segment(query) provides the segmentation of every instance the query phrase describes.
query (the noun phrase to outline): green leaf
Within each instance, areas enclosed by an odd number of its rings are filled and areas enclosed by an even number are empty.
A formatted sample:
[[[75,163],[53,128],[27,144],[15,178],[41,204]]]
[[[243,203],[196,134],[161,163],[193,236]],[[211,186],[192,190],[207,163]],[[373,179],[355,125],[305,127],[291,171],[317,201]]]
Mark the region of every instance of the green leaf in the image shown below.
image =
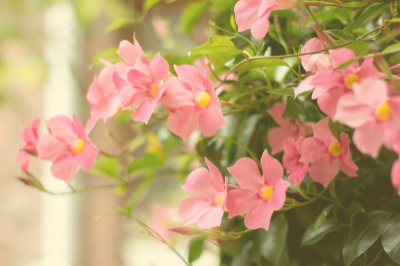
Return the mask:
[[[199,1],[190,3],[185,6],[181,17],[180,25],[182,25],[184,30],[186,33],[190,33],[193,28],[197,23],[200,19],[203,14],[203,12],[206,8],[210,2],[211,1],[205,0],[203,1]]]
[[[344,7],[349,8],[360,8],[364,7],[368,5],[368,3],[364,2],[347,2],[349,3],[344,3]]]
[[[325,221],[327,216],[331,210],[335,205],[329,205],[319,214],[315,222],[314,223],[314,230],[315,230],[322,225],[324,221]]]
[[[349,23],[344,29],[343,31],[346,32],[351,32],[360,25],[373,14],[380,8],[387,3],[375,3],[370,5],[364,9],[362,14],[353,22]]]
[[[266,93],[270,93],[271,94],[287,96],[294,97],[294,89],[289,87],[287,88],[279,89],[269,90],[271,91],[266,91]]]
[[[115,47],[102,51],[92,58],[91,65],[96,66],[101,66],[104,64],[98,59],[103,59],[113,64],[118,63],[116,62],[122,61],[122,59],[117,53],[119,47]]]
[[[119,168],[117,158],[105,156],[98,159],[97,159],[95,164],[90,172],[94,174],[112,178],[116,178],[119,172]]]
[[[203,251],[204,243],[204,242],[206,238],[202,237],[198,238],[195,238],[190,241],[189,246],[189,250],[188,259],[189,263],[191,263],[197,260],[201,255]]]
[[[350,228],[352,228],[354,224],[355,220],[355,217],[356,213],[363,212],[365,212],[365,208],[364,210],[363,206],[356,202],[352,202],[352,203],[349,208],[350,224],[349,223]]]
[[[388,222],[390,218],[390,213],[381,211],[376,211],[358,215],[353,227],[350,231],[347,238],[343,248],[343,256],[344,262],[346,266],[350,266],[354,260],[366,251],[370,247],[374,244],[376,240],[380,237]]]
[[[336,231],[340,229],[345,225],[341,222],[337,222],[333,219],[327,219],[316,229],[314,229],[314,224],[308,227],[304,234],[301,242],[301,246],[305,246],[314,244],[321,240],[323,237],[332,232]]]
[[[235,31],[236,33],[238,30],[235,19],[234,14],[232,13],[230,18],[230,22],[231,26]]]
[[[148,153],[143,157],[139,159],[133,161],[129,164],[128,169],[128,173],[131,173],[140,170],[150,168],[156,168],[160,167],[164,164],[164,160],[156,154],[152,153]]]
[[[273,67],[284,66],[289,67],[289,66],[286,62],[281,59],[277,58],[264,58],[262,59],[258,59],[247,62],[244,63],[237,68],[236,71],[238,71],[238,75],[240,75],[252,69],[258,68],[269,67]]]
[[[400,229],[400,214],[395,216],[395,217],[391,219],[385,228],[382,235],[382,244],[383,248],[390,258],[393,261],[400,264],[400,233],[399,235]]]
[[[191,51],[191,54],[207,54],[219,52],[233,51],[237,51],[237,49],[234,45],[234,43],[229,39],[231,38],[220,36],[211,36],[206,43],[203,44],[195,48]]]
[[[329,120],[329,128],[334,137],[339,141],[340,141],[340,125],[342,125],[338,122],[333,122],[330,117]]]
[[[386,53],[384,52],[388,52],[390,51],[392,53],[399,51],[400,51],[400,43],[399,43],[392,45],[386,48],[383,52]]]
[[[129,24],[133,24],[133,20],[129,19],[119,19],[112,22],[105,28],[104,33],[104,34],[108,34],[110,32],[120,28],[124,26]]]
[[[287,102],[285,110],[283,114],[282,113],[282,117],[286,118],[299,120],[303,122],[305,122],[306,118],[306,115],[304,110],[302,106],[295,100],[291,98],[287,98]]]
[[[156,4],[162,0],[145,0],[145,2],[143,4],[143,8],[144,10],[148,10]]]
[[[330,34],[338,38],[351,42],[356,42],[356,39],[351,33],[342,31],[343,30],[336,29],[332,29],[334,30],[329,30],[325,31],[325,32]]]
[[[230,266],[251,266],[251,258],[250,254],[252,249],[254,245],[254,241],[250,241],[245,244],[240,253],[233,258],[231,263]]]
[[[288,229],[288,224],[284,212],[279,212],[274,214],[271,220],[269,229],[266,234],[265,239],[262,243],[261,248],[261,253],[264,258],[271,262],[275,264],[280,260],[283,254],[285,248],[286,240]]]

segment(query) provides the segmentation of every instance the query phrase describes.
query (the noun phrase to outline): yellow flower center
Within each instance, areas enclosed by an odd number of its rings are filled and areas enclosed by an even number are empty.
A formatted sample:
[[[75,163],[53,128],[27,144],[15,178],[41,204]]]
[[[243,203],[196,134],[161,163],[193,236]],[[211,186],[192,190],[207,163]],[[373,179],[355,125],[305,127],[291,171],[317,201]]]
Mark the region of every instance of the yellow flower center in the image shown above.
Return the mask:
[[[152,84],[150,89],[150,93],[153,98],[155,98],[157,95],[158,89],[158,85],[156,84]]]
[[[196,101],[199,107],[202,108],[206,107],[209,103],[211,99],[209,94],[207,92],[203,91],[199,93],[198,93],[196,97]]]
[[[329,147],[328,149],[330,154],[335,157],[337,157],[341,155],[342,153],[342,149],[339,143],[337,142],[332,142]]]
[[[272,197],[273,193],[273,188],[270,186],[266,186],[262,188],[261,191],[260,195],[264,200],[268,200]]]
[[[220,193],[215,196],[214,203],[215,206],[219,206],[223,203],[225,196],[225,194],[226,193],[222,192]]]
[[[345,85],[346,85],[348,89],[352,90],[353,88],[353,83],[359,83],[360,81],[360,77],[359,79],[358,75],[352,73],[350,74],[349,74],[345,80]]]
[[[390,117],[391,113],[391,109],[390,105],[386,102],[382,102],[384,103],[379,104],[375,111],[376,116],[382,121],[386,120]]]
[[[81,139],[77,139],[73,142],[72,146],[72,150],[77,154],[80,154],[82,151],[84,147],[84,141]]]

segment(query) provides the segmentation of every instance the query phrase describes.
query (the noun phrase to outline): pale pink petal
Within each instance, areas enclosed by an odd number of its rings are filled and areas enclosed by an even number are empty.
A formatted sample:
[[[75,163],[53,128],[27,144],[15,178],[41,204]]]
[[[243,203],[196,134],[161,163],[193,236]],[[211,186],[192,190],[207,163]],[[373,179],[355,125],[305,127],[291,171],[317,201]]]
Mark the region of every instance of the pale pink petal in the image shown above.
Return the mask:
[[[204,79],[206,83],[205,90],[210,96],[211,100],[215,100],[216,98],[216,92],[213,87],[212,83],[209,77],[205,72],[204,75]]]
[[[286,199],[286,192],[288,188],[290,185],[289,183],[281,179],[273,185],[273,193],[271,198],[269,201],[269,207],[276,211],[281,209],[283,206]]]
[[[215,206],[213,207],[208,209],[199,219],[197,223],[197,226],[202,229],[206,229],[214,227],[219,227],[221,223],[222,217],[224,213],[224,209],[220,206]]]
[[[295,88],[294,92],[296,97],[300,94],[304,92],[312,90],[315,86],[313,85],[311,85],[312,80],[314,76],[315,75],[311,75],[306,78]]]
[[[312,24],[311,25],[318,36],[318,37],[323,43],[326,48],[331,48],[333,44],[333,46],[337,46],[337,44],[335,40],[327,33],[324,32],[316,26]]]
[[[237,160],[237,162],[233,166],[226,168],[231,174],[234,178],[238,185],[242,188],[257,190],[264,184],[263,178],[260,173],[257,164],[253,159],[246,157]]]
[[[307,138],[303,141],[302,148],[302,156],[300,159],[301,162],[313,162],[319,159],[319,158],[327,153],[327,148],[325,144],[321,141],[315,138]]]
[[[65,154],[60,157],[56,159],[53,163],[51,168],[51,172],[53,176],[68,183],[69,184],[74,176],[79,170],[79,161],[78,156],[71,154]]]
[[[205,80],[201,72],[196,68],[192,66],[188,65],[177,66],[175,65],[174,67],[177,73],[180,80],[188,85],[195,93],[197,92],[204,91],[205,89]]]
[[[22,163],[21,169],[25,172],[28,170],[30,159],[30,154],[22,150],[19,150],[14,160],[14,163]]]
[[[36,145],[38,138],[38,129],[41,121],[39,118],[35,118],[31,123],[26,126],[22,133],[21,137],[25,144],[23,148],[25,150],[33,151],[36,150]]]
[[[279,183],[282,179],[283,175],[283,168],[280,162],[276,159],[272,157],[268,154],[268,150],[264,150],[261,160],[261,167],[262,165],[264,183],[268,184],[269,185],[274,186]]]
[[[327,145],[329,145],[333,142],[337,142],[336,138],[333,135],[329,127],[329,118],[327,117],[325,117],[318,122],[313,125],[314,137],[322,141]]]
[[[282,115],[284,112],[286,107],[285,106],[282,102],[277,102],[269,109],[267,111],[272,118],[277,122],[277,124],[281,126],[285,126],[290,124],[290,120],[282,117]]]
[[[226,124],[222,113],[222,109],[220,104],[218,100],[217,100],[213,102],[208,103],[210,104],[202,110],[199,116],[199,125],[200,129],[204,136],[209,137],[215,134],[215,133],[219,128],[220,127]]]
[[[317,102],[319,107],[323,113],[332,118],[335,116],[339,99],[345,94],[344,90],[342,87],[338,87],[330,90],[323,94],[318,97]]]
[[[380,127],[373,121],[366,123],[355,130],[353,134],[353,139],[354,143],[359,151],[365,154],[367,154],[375,158],[378,156],[380,148],[383,142],[383,134]]]
[[[288,181],[289,179],[290,183],[295,184],[295,179],[299,185],[300,184],[301,184],[304,178],[306,173],[310,170],[307,163],[304,164],[294,170],[288,177]]]
[[[378,104],[386,101],[388,97],[388,88],[386,84],[383,80],[377,79],[368,79],[361,81],[361,83],[353,83],[353,88],[354,94],[357,100],[361,103],[374,107]]]
[[[274,1],[266,0],[262,0],[258,12],[257,16],[260,18],[261,18],[269,13],[273,10],[277,10],[275,8],[275,1]],[[280,2],[278,1],[276,1],[276,2]]]
[[[276,127],[274,128],[270,129],[267,135],[267,139],[269,144],[271,148],[271,154],[275,154],[283,150],[284,139],[292,137],[297,137],[297,135],[294,129],[285,127]]]
[[[265,37],[269,28],[269,19],[270,13],[268,13],[263,16],[263,17],[258,19],[253,25],[251,29],[251,33],[254,38],[257,39],[261,39]]]
[[[394,73],[400,74],[400,64],[397,64],[397,65],[390,67],[391,72]]]
[[[248,213],[245,218],[245,226],[250,229],[257,229],[262,228],[266,230],[270,229],[269,228],[270,220],[272,216],[273,212],[273,209],[269,206],[268,201],[263,201],[257,204],[256,204],[252,207]]]
[[[356,57],[354,53],[349,49],[345,48],[340,48],[342,49],[330,50],[329,52],[331,56],[332,62],[332,67],[335,69],[341,64],[351,59],[355,59]],[[354,62],[345,68],[347,69],[351,69],[355,70],[357,67],[357,62]]]
[[[44,135],[39,138],[37,145],[38,155],[38,156],[40,160],[49,160],[53,161],[64,154],[70,152],[72,152],[70,146],[61,139],[53,135]]]
[[[195,222],[197,222],[200,217],[206,212],[211,210],[214,206],[210,201],[205,198],[201,197],[192,197],[184,199],[180,202],[178,211],[183,220],[185,225]]]
[[[205,157],[205,160],[210,172],[212,180],[216,189],[216,191],[224,191],[224,183],[223,178],[219,170],[213,163],[209,161],[207,157]]]
[[[235,19],[238,26],[238,29],[240,32],[251,28],[258,18],[258,12],[260,8],[261,2],[260,0],[241,0],[236,3],[236,4],[234,8],[235,15]]]
[[[201,109],[194,106],[184,106],[179,108],[167,108],[166,110],[170,113],[167,122],[169,129],[175,134],[181,137],[185,141],[193,132],[195,130],[199,127],[199,116]]]
[[[391,180],[393,185],[397,190],[398,195],[400,195],[400,160],[396,160],[392,166],[391,175]]]
[[[132,119],[135,121],[140,122],[144,122],[142,123],[148,124],[148,122],[150,118],[157,103],[156,101],[149,99],[151,100],[145,101],[133,111],[132,115]]]
[[[212,178],[209,172],[206,168],[202,167],[196,169],[189,174],[182,188],[192,197],[202,197],[207,198],[211,201],[213,200],[218,191],[216,189],[213,183]]]
[[[127,75],[127,79],[131,86],[135,88],[147,90],[149,88],[150,88],[153,83],[150,77],[145,74],[141,72],[136,69],[132,69],[134,70],[130,70]]]
[[[233,217],[240,214],[244,214],[248,212],[256,203],[261,202],[261,200],[257,192],[253,190],[249,189],[236,189],[231,191],[230,191],[227,197],[226,202],[226,207],[229,213],[229,218]]]
[[[86,122],[85,127],[85,132],[87,136],[88,136],[99,119],[99,117],[97,113],[96,114],[92,114],[88,121]]]
[[[74,115],[76,114],[72,114],[72,118],[75,130],[76,134],[77,132],[77,137],[83,140],[86,140],[87,136],[86,135],[85,130],[83,126],[76,116]]]
[[[166,81],[168,88],[164,93],[162,97],[160,98],[159,103],[175,108],[178,108],[183,106],[194,105],[195,103],[195,95],[192,89],[188,85],[184,83],[176,77],[169,77]]]
[[[88,139],[87,139],[84,145],[84,147],[82,151],[79,155],[79,163],[82,168],[86,171],[90,171],[94,165],[95,164],[97,155],[99,151],[99,149],[93,145],[91,141]]]
[[[334,121],[339,121],[345,124],[350,127],[356,128],[370,121],[376,120],[372,115],[373,111],[369,106],[359,103],[353,93],[348,93],[340,98],[338,102],[336,112],[334,117]]]
[[[302,53],[308,53],[323,50],[325,49],[322,42],[317,38],[313,38],[309,40],[308,40],[304,46],[302,50]],[[306,71],[316,71],[314,70],[309,70],[308,65],[310,58],[313,55],[304,55],[300,57],[300,60],[303,67]],[[319,53],[321,54],[325,53],[323,52]]]
[[[104,67],[101,71],[98,78],[98,90],[99,98],[106,96],[112,93],[115,93],[116,90],[113,81],[113,67],[111,66],[109,67]]]
[[[117,112],[121,106],[121,104],[120,97],[118,93],[116,93],[108,96],[99,100],[95,109],[95,111],[100,118],[105,122],[106,122],[108,118],[112,117],[113,115],[117,113]]]
[[[169,66],[167,61],[161,57],[159,53],[158,53],[155,58],[151,66],[150,70],[150,74],[153,80],[156,84],[160,83],[167,74],[168,74],[169,70]]]
[[[379,78],[379,77],[381,74],[375,67],[373,63],[373,59],[371,58],[366,58],[360,68],[356,71],[356,73],[359,77],[361,80],[371,78]]]
[[[331,180],[335,177],[339,170],[339,166],[337,160],[330,157],[330,155],[326,154],[320,158],[311,165],[309,173],[311,178],[316,182],[320,183],[325,187],[327,187]]]
[[[75,130],[73,122],[67,117],[62,115],[59,115],[47,120],[47,126],[48,126],[51,133],[69,143],[73,141],[77,138],[77,133]]]
[[[144,102],[150,99],[150,95],[148,91],[146,90],[138,89],[128,86],[123,88],[122,87],[120,94],[120,101],[124,109],[134,106],[139,106]]]
[[[356,177],[357,175],[356,170],[357,172],[358,168],[357,165],[353,162],[351,152],[349,146],[349,136],[343,132],[341,132],[340,136],[342,152],[341,156],[338,157],[338,161],[339,167],[342,171],[343,172],[350,177]]]
[[[313,72],[321,70],[328,70],[332,69],[332,63],[330,55],[324,54],[313,54],[315,55],[311,55],[307,66],[307,71],[311,71]]]

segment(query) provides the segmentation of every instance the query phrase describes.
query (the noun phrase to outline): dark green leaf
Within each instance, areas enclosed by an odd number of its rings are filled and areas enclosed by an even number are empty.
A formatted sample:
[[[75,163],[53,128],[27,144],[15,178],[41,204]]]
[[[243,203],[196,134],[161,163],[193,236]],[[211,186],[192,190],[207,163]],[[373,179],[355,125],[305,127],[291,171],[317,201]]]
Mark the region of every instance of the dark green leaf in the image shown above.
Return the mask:
[[[298,99],[303,102],[307,99],[307,98],[313,91],[312,89],[301,93],[297,95],[296,99]]]
[[[180,23],[183,27],[183,28],[186,33],[190,33],[192,29],[197,23],[200,19],[203,14],[203,13],[210,1],[206,0],[203,1],[191,2],[184,7]]]
[[[396,215],[395,217],[391,219],[385,228],[382,234],[382,244],[383,248],[388,255],[391,259],[393,261],[397,263],[400,263],[400,233],[399,235],[400,229],[400,215]]]
[[[287,102],[285,110],[283,114],[282,113],[282,117],[286,118],[299,120],[303,122],[306,120],[306,115],[304,110],[302,106],[295,100],[291,98],[287,98]]]
[[[294,89],[289,87],[290,88],[276,89],[268,91],[265,91],[268,93],[278,95],[282,95],[287,96],[294,97]]]
[[[220,36],[211,36],[206,43],[203,44],[195,48],[191,51],[191,54],[207,54],[219,52],[233,51],[237,51],[237,49],[234,45],[234,43],[229,39],[231,38]]]
[[[318,227],[320,227],[326,219],[327,216],[331,210],[335,205],[329,205],[319,214],[315,222],[314,223],[314,230],[318,229]]]
[[[243,128],[242,129],[238,135],[238,139],[240,139],[240,143],[244,146],[247,147],[255,129],[260,118],[260,114],[254,114],[248,117],[247,117],[243,124]],[[237,148],[237,155],[238,157],[242,157],[246,156],[246,151],[243,147],[239,146]]]
[[[339,141],[340,141],[340,123],[338,122],[333,122],[330,117],[329,120],[329,126],[330,130],[335,138]]]
[[[131,162],[128,167],[128,172],[131,173],[136,171],[139,170],[150,168],[157,168],[162,166],[164,162],[164,161],[161,157],[156,154],[152,153],[148,153],[143,157],[139,159],[137,159]]]
[[[190,241],[189,246],[189,250],[188,259],[189,263],[191,263],[197,260],[201,255],[203,251],[204,242],[206,238],[202,237],[198,238],[195,238]]]
[[[143,8],[144,10],[148,10],[156,4],[162,0],[145,0],[145,2],[143,4]]]
[[[252,249],[254,245],[254,241],[250,241],[246,243],[246,244],[238,255],[234,257],[230,266],[251,266],[251,258],[250,254]]]
[[[359,214],[356,219],[356,221],[353,226],[349,233],[343,248],[343,254],[344,262],[346,266],[350,266],[354,260],[366,251],[370,247],[374,244],[376,240],[380,237],[390,218],[390,213],[381,211],[376,211],[363,214]]]
[[[112,157],[105,156],[98,159],[97,159],[95,164],[90,172],[94,174],[112,178],[118,177],[117,176],[119,172],[118,162],[116,158]]]
[[[274,214],[271,220],[269,229],[261,246],[261,253],[264,258],[269,261],[275,264],[281,259],[284,249],[285,249],[286,239],[288,228],[288,224],[285,216],[283,212],[279,212]]]
[[[262,58],[264,59],[260,59],[249,61],[251,62],[246,62],[239,66],[236,70],[238,73],[240,75],[252,69],[258,68],[269,67],[285,66],[288,67],[287,63],[281,59],[273,58]]]
[[[110,32],[120,28],[124,26],[129,24],[133,24],[133,20],[129,19],[119,19],[114,21],[107,26],[104,31],[104,34],[106,34]]]
[[[374,3],[365,8],[363,12],[354,22],[350,23],[344,28],[344,32],[351,32],[360,25],[373,14],[380,8],[387,3]]]
[[[340,222],[335,222],[335,220],[333,219],[327,219],[316,229],[314,229],[314,224],[313,224],[309,227],[307,229],[304,234],[301,242],[301,246],[305,246],[314,244],[321,240],[323,237],[332,232],[336,231],[340,229],[344,226],[344,224]]]
[[[361,212],[365,212],[365,208],[364,210],[363,206],[356,202],[352,202],[352,203],[349,208],[350,223],[350,227],[351,229],[355,221],[355,214]]]
[[[351,33],[342,31],[343,30],[336,29],[332,29],[334,30],[329,30],[325,31],[325,32],[330,34],[338,38],[351,42],[356,42],[356,39]]]

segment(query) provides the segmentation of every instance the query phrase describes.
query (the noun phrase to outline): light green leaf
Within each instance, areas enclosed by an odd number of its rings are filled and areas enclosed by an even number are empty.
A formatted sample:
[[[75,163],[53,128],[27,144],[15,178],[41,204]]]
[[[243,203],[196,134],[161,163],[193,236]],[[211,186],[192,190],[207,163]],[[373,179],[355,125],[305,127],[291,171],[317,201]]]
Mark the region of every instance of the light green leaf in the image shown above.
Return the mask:
[[[333,219],[327,219],[316,229],[314,229],[314,224],[313,224],[309,227],[307,229],[304,234],[301,242],[301,246],[305,246],[314,244],[321,240],[323,237],[330,233],[338,230],[342,228],[344,225],[343,223],[337,222]]]
[[[188,4],[184,7],[183,12],[181,18],[180,25],[182,25],[184,30],[186,33],[190,33],[193,28],[197,23],[200,19],[203,14],[204,11],[210,2],[211,1],[205,0],[202,1],[192,2]]]
[[[129,24],[133,24],[133,20],[129,19],[119,19],[112,22],[105,28],[104,33],[104,34],[108,34],[108,33],[120,28],[124,26]]]
[[[164,164],[164,160],[156,154],[152,153],[148,153],[143,157],[139,159],[137,159],[131,162],[128,167],[128,172],[131,173],[140,170],[150,168],[156,168],[160,167]]]
[[[351,32],[356,28],[359,26],[367,19],[376,12],[378,12],[376,11],[387,3],[374,3],[365,8],[363,12],[355,21],[350,23],[345,27],[343,31],[346,32]]]
[[[236,70],[238,72],[238,76],[252,69],[258,68],[269,67],[273,67],[284,66],[288,67],[289,66],[286,62],[281,59],[277,58],[262,58],[264,59],[259,59],[253,60],[249,62],[246,62],[239,66]]]
[[[200,238],[195,238],[190,241],[189,246],[189,250],[188,259],[189,263],[191,263],[199,259],[203,251],[204,246],[204,242],[206,238],[202,237],[198,237]]]
[[[387,47],[383,52],[386,53],[384,52],[388,52],[390,51],[392,53],[399,51],[400,53],[400,43],[398,43]]]
[[[355,223],[353,227],[350,231],[347,238],[343,248],[343,256],[344,262],[346,266],[350,266],[354,260],[366,251],[370,247],[371,247],[380,236],[388,223],[391,215],[387,212],[381,211],[376,211],[358,215]]]
[[[96,175],[99,175],[111,178],[116,178],[119,172],[119,168],[117,158],[105,156],[98,159],[97,159],[95,164],[90,172]]]
[[[399,235],[400,229],[400,214],[392,218],[386,226],[382,235],[382,244],[383,248],[390,258],[393,261],[400,264],[400,233]]]
[[[238,53],[238,50],[230,39],[231,38],[220,36],[211,36],[207,42],[195,48],[191,51],[191,54],[209,54],[218,52],[237,51]]]
[[[314,223],[314,230],[318,229],[318,227],[320,227],[326,219],[327,215],[329,214],[331,210],[335,205],[329,205],[319,214],[315,222]]]
[[[349,8],[360,8],[364,7],[368,5],[368,3],[364,2],[347,2],[349,3],[344,3],[344,7]]]
[[[277,89],[266,91],[266,93],[270,93],[271,94],[287,96],[294,97],[294,89],[290,87],[286,88],[280,89]]]
[[[328,30],[324,32],[331,34],[335,37],[351,42],[356,42],[356,39],[351,33],[342,31],[343,30],[335,29],[332,30]]]
[[[145,0],[145,2],[143,4],[143,8],[144,10],[148,10],[156,4],[162,0]]]

